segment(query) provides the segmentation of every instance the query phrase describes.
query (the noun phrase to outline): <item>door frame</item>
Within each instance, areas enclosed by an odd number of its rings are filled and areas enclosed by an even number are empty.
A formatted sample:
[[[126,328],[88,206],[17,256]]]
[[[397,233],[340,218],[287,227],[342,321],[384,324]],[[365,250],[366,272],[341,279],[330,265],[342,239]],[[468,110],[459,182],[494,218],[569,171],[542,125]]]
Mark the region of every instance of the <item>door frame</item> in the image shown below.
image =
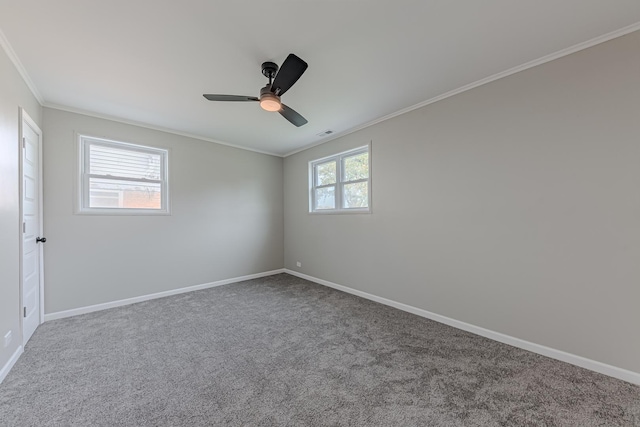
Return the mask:
[[[18,311],[20,322],[21,341],[23,348],[26,343],[24,339],[23,290],[23,260],[24,254],[23,249],[23,225],[24,177],[23,172],[24,150],[24,127],[25,123],[38,134],[38,210],[40,235],[44,236],[43,221],[43,160],[42,156],[43,150],[43,134],[41,129],[29,115],[24,108],[19,107],[19,137],[18,141],[19,163],[19,242],[19,304]],[[44,324],[44,244],[38,245],[39,257],[39,324]]]

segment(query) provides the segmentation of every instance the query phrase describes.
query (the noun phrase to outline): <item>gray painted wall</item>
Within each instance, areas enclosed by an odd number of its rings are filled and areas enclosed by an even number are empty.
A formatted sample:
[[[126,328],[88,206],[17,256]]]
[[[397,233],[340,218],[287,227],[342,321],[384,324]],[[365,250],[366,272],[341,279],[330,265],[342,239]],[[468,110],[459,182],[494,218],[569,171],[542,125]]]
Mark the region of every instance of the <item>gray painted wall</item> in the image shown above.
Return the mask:
[[[19,107],[24,108],[31,118],[41,127],[42,109],[1,47],[0,50],[0,369],[4,366],[23,341],[20,328],[19,251],[20,238],[19,193]],[[9,347],[4,348],[3,344],[5,333],[12,331],[13,339]]]
[[[320,278],[502,333],[640,373],[639,303],[640,299],[640,32],[635,33],[485,85],[286,158],[284,164],[285,202],[285,267]],[[373,213],[356,215],[308,215],[308,161],[368,143],[372,141]]]
[[[283,159],[194,139],[45,107],[44,116],[45,151],[44,156],[45,228],[48,239],[45,248],[45,312],[50,313],[282,268],[283,264]],[[172,216],[103,216],[74,214],[74,190],[76,147],[74,132],[144,145],[169,149],[169,169]]]

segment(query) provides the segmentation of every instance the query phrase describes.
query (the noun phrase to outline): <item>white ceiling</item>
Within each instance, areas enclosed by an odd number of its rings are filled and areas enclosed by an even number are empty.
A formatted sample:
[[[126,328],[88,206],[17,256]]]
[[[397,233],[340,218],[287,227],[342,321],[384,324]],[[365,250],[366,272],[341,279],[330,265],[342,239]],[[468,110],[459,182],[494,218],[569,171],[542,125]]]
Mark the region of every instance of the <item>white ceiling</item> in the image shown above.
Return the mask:
[[[323,141],[317,134],[328,129],[341,134],[466,85],[586,41],[640,22],[640,0],[269,0],[214,1],[210,0],[0,0],[0,28],[45,105],[134,122],[278,155],[283,155]],[[310,121],[298,129],[277,114],[261,110],[256,103],[217,103],[204,100],[203,92],[256,96],[266,81],[259,69],[263,61],[281,63],[291,51],[309,63],[309,68],[295,86],[282,99]]]

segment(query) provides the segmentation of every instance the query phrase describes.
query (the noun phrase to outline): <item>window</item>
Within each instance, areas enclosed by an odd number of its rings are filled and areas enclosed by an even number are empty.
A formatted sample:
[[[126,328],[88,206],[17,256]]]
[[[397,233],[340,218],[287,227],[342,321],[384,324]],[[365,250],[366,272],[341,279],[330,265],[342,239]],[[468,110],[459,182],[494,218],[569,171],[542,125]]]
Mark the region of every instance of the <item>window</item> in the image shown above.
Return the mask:
[[[168,150],[159,149],[80,135],[79,140],[79,213],[114,214],[169,214],[167,172]]]
[[[370,212],[371,187],[370,182],[370,151],[369,146],[365,146],[329,157],[309,162],[310,188],[310,212],[317,213],[326,213]]]

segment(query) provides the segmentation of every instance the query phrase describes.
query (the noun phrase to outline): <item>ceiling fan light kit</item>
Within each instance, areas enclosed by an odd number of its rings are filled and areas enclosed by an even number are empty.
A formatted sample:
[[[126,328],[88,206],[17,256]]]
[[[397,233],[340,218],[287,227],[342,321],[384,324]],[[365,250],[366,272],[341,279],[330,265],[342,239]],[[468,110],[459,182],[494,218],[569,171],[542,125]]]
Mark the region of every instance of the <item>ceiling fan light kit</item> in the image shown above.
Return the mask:
[[[260,105],[264,110],[272,112],[278,112],[281,108],[281,102],[278,96],[272,93],[270,85],[267,85],[261,89],[260,94]]]
[[[293,54],[289,54],[279,71],[277,64],[270,62],[264,62],[262,65],[262,74],[269,79],[269,83],[260,90],[260,97],[243,96],[235,95],[205,94],[203,95],[207,100],[214,101],[234,101],[238,102],[257,101],[264,110],[272,112],[278,112],[291,123],[298,127],[307,123],[306,119],[294,110],[281,102],[280,97],[293,86],[306,70],[309,64]]]

